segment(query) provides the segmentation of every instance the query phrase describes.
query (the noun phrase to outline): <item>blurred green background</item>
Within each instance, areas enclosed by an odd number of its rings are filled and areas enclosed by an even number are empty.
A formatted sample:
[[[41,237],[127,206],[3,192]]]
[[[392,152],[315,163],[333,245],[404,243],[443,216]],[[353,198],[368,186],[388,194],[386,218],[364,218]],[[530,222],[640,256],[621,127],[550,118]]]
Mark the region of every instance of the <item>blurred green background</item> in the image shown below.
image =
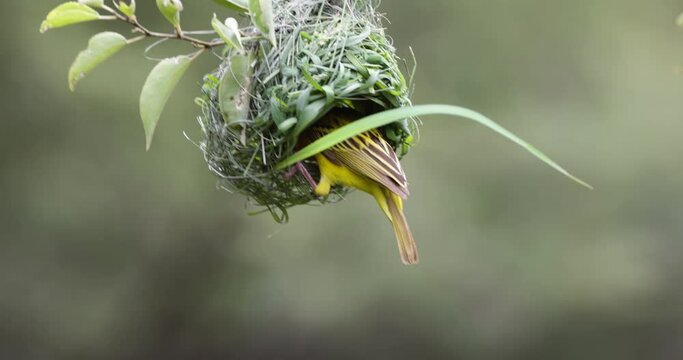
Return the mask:
[[[452,103],[479,110],[524,137],[596,187],[592,193],[562,177],[513,145],[479,126],[442,117],[424,118],[421,141],[404,163],[413,192],[406,210],[423,259],[417,268],[400,264],[392,229],[369,197],[356,192],[340,205],[294,209],[288,226],[276,225],[269,215],[246,216],[244,198],[219,191],[198,150],[183,134],[199,139],[194,102],[202,75],[217,65],[218,58],[206,56],[188,72],[162,118],[152,150],[147,154],[136,99],[153,62],[142,59],[143,44],[125,50],[86,78],[74,95],[67,90],[67,67],[92,34],[110,28],[112,23],[91,23],[38,34],[39,23],[58,1],[10,1],[4,5],[1,67],[0,200],[0,358],[5,359],[222,359],[381,358],[404,359],[683,359],[683,79],[675,70],[683,61],[683,32],[672,23],[683,8],[683,1],[434,0],[430,1],[384,1],[382,9],[391,21],[389,32],[404,57],[412,45],[419,62],[415,103]],[[231,14],[208,0],[186,1],[185,28],[206,28],[212,11],[223,17]],[[139,1],[139,18],[155,30],[168,27],[149,1]],[[177,50],[172,46],[152,51],[158,57]]]

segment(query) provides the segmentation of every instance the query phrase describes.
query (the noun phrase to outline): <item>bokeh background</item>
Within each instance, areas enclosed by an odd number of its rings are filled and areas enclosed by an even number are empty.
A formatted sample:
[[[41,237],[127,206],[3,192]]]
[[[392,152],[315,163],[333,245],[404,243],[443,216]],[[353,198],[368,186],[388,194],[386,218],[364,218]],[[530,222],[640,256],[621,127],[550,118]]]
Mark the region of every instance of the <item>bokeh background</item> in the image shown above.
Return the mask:
[[[521,135],[596,187],[592,193],[565,179],[518,148],[477,125],[441,117],[424,118],[421,141],[404,163],[413,192],[406,209],[423,261],[418,267],[401,266],[391,228],[370,198],[357,192],[337,206],[294,208],[289,225],[276,225],[269,215],[248,216],[244,198],[218,190],[196,147],[183,136],[199,139],[195,98],[202,75],[217,65],[217,58],[205,57],[185,77],[163,116],[152,151],[146,153],[137,108],[138,93],[153,63],[142,58],[143,44],[126,49],[86,78],[74,95],[66,87],[66,69],[91,35],[112,25],[91,23],[38,34],[39,22],[58,1],[17,1],[3,3],[0,105],[0,359],[300,359],[304,358],[479,359],[683,359],[683,77],[675,71],[683,61],[683,33],[673,22],[683,8],[682,0],[637,1],[481,0],[384,1],[381,7],[391,21],[389,31],[404,57],[412,45],[419,63],[415,103],[452,103],[479,110]],[[186,1],[185,28],[206,28],[211,14],[231,15],[208,0]],[[167,28],[151,1],[138,1],[140,19],[154,29]],[[171,46],[153,51],[158,57],[179,50]]]

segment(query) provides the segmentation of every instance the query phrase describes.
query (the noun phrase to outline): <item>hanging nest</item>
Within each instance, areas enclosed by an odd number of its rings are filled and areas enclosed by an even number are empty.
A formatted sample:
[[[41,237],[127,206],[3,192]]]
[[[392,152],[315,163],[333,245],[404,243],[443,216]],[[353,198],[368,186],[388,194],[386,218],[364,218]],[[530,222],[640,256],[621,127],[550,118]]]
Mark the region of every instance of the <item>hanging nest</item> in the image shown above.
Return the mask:
[[[202,98],[197,99],[203,110],[200,122],[205,137],[200,145],[210,169],[219,176],[222,188],[245,195],[256,205],[265,207],[280,222],[287,222],[287,208],[298,205],[340,201],[349,189],[337,186],[329,197],[322,199],[317,197],[301,175],[286,179],[276,166],[300,148],[299,140],[309,127],[333,108],[351,108],[364,115],[410,105],[410,85],[399,69],[400,62],[391,41],[384,32],[382,17],[377,11],[377,3],[369,0],[273,0],[274,44],[257,36],[258,30],[250,24],[242,28],[244,35],[244,50],[226,49],[223,63],[215,72],[205,77]],[[404,156],[411,145],[415,128],[414,121],[407,119],[385,126],[381,130],[400,156]],[[316,179],[319,175],[317,165],[311,159],[302,163]]]

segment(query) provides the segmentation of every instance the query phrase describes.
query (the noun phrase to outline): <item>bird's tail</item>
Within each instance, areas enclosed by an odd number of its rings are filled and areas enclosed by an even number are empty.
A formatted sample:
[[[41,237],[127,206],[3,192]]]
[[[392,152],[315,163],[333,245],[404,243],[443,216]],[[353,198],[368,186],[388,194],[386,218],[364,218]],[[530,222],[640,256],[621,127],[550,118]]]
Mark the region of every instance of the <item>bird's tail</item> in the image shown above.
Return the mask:
[[[402,209],[402,200],[395,194],[390,191],[385,191],[385,195],[389,212],[391,216],[391,220],[396,236],[401,257],[403,263],[407,265],[413,265],[419,263],[419,258],[416,244],[409,227]]]

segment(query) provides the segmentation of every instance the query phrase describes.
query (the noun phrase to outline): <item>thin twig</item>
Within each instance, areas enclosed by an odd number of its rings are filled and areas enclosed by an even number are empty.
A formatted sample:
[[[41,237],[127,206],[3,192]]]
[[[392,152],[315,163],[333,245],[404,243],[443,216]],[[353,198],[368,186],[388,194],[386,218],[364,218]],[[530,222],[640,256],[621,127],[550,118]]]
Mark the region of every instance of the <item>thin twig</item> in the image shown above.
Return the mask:
[[[194,46],[200,48],[209,49],[226,44],[222,40],[212,41],[205,41],[185,35],[185,33],[178,28],[175,33],[164,33],[151,31],[139,23],[139,21],[134,17],[129,17],[119,13],[110,7],[106,6],[101,7],[114,16],[110,20],[119,20],[129,24],[134,27],[133,31],[140,33],[147,37],[167,39],[175,39],[189,42]]]

